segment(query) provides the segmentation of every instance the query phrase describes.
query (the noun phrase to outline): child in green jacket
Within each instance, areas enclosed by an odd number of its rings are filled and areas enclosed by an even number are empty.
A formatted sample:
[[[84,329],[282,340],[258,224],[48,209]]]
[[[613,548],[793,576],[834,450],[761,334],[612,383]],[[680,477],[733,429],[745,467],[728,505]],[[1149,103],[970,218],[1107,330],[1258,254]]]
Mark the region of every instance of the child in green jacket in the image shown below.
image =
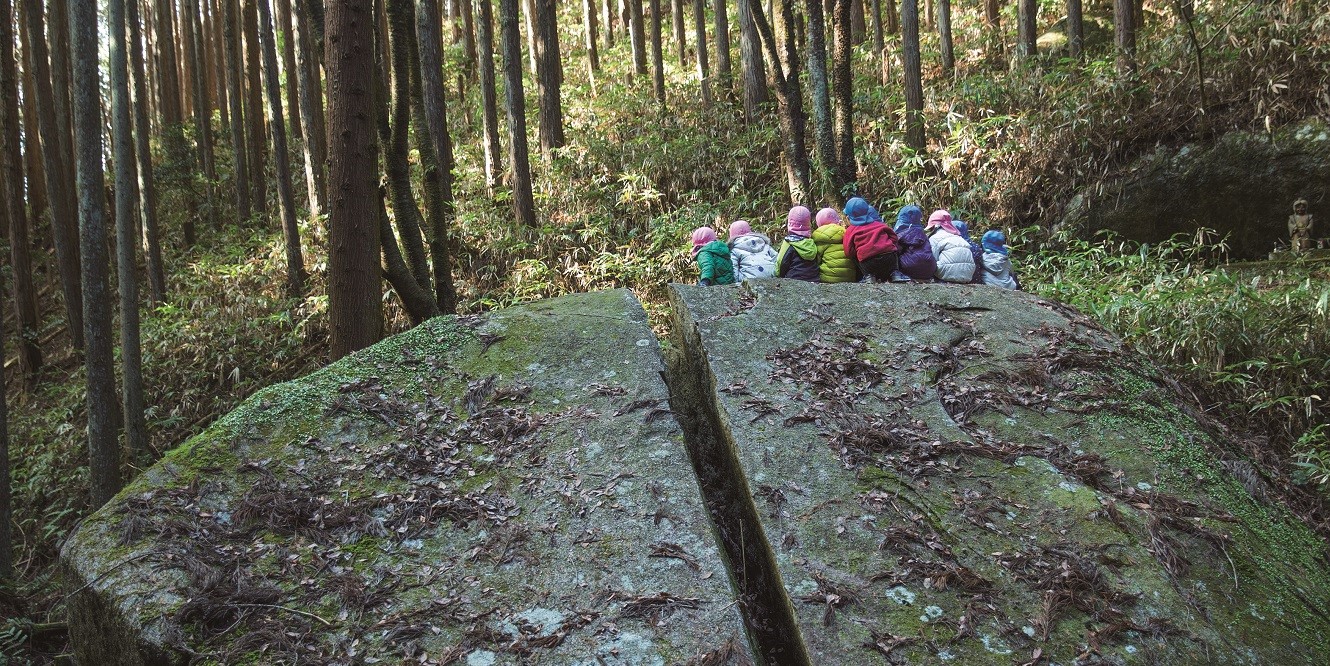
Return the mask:
[[[734,277],[729,248],[726,243],[719,241],[714,230],[709,227],[700,227],[692,232],[692,256],[699,266],[700,276],[699,284],[703,286],[734,284]]]
[[[829,208],[823,208],[818,213],[815,219],[817,226],[812,235],[817,247],[820,281],[824,283],[857,282],[859,277],[856,267],[845,254],[843,247],[845,228],[840,222],[840,217],[836,210]]]
[[[794,206],[787,215],[787,227],[788,235],[783,239],[777,257],[777,276],[813,282],[818,282],[817,248],[810,235],[810,224],[811,212],[804,206]]]

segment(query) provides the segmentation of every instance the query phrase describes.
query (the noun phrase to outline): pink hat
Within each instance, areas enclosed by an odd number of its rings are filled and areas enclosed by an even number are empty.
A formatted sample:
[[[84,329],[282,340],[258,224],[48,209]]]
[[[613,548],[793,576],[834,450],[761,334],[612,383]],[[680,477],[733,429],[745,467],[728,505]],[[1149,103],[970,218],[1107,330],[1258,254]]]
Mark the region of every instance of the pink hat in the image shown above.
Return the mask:
[[[810,222],[812,214],[809,209],[803,206],[796,206],[790,209],[787,218],[787,228],[790,233],[805,236],[809,235],[811,230],[810,226]]]
[[[815,220],[818,227],[840,223],[840,218],[839,214],[835,209],[827,207],[818,211]]]
[[[931,214],[928,219],[927,228],[941,228],[957,236],[961,235],[959,231],[953,224],[951,214],[946,209],[938,209]]]
[[[694,258],[702,247],[713,241],[717,240],[717,236],[714,230],[709,227],[699,227],[692,232],[691,237],[693,246],[691,253]]]
[[[744,220],[737,220],[730,224],[728,232],[728,237],[730,241],[737,237],[752,233],[750,224]]]

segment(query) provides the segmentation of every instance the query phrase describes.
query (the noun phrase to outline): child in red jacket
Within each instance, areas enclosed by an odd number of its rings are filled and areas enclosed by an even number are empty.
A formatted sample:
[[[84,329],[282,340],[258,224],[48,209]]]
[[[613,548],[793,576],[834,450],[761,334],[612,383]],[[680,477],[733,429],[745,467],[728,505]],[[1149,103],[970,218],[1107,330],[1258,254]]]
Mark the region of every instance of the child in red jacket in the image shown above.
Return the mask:
[[[845,233],[843,244],[846,257],[858,268],[860,274],[877,282],[888,282],[898,267],[898,239],[894,231],[881,220],[880,214],[863,198],[854,197],[847,202],[844,212],[850,224]]]

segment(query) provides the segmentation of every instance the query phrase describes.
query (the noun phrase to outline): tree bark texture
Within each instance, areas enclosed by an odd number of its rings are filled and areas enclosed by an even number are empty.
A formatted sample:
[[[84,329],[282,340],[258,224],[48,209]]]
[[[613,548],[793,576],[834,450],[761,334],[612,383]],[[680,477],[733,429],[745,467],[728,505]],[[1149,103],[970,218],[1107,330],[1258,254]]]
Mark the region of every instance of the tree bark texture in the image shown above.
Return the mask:
[[[821,167],[827,178],[836,174],[837,156],[832,125],[827,61],[826,26],[823,0],[805,0],[808,22],[808,68],[812,102],[815,145]]]
[[[283,234],[287,271],[287,295],[294,299],[303,298],[306,277],[291,176],[285,123],[283,117],[281,89],[278,70],[274,27],[272,13],[268,0],[253,0],[258,9],[259,33],[263,54],[263,68],[270,118],[268,127],[273,149],[273,161],[276,171],[276,184]]]
[[[535,228],[536,222],[530,172],[525,119],[525,102],[522,84],[520,36],[518,32],[517,0],[500,0],[500,27],[505,87],[507,122],[509,137],[509,155],[512,177],[514,216],[517,222],[523,226]]]
[[[923,117],[923,98],[919,36],[919,21],[918,0],[901,0],[901,14],[903,65],[905,82],[906,114],[905,122],[907,144],[918,153],[924,152],[926,146]]]
[[[1084,28],[1082,6],[1081,0],[1066,0],[1067,16],[1067,27],[1069,52],[1073,58],[1080,59],[1083,53],[1084,43]]]
[[[1038,0],[1018,0],[1018,35],[1017,54],[1019,58],[1026,59],[1031,58],[1037,55],[1037,22]]]
[[[153,304],[164,304],[166,299],[166,285],[157,214],[156,182],[150,147],[150,128],[145,60],[140,39],[140,17],[137,0],[131,0],[125,5],[128,28],[130,69],[133,80],[133,102],[136,169],[141,242],[145,255],[150,299]]]
[[[328,124],[338,130],[329,136],[329,172],[328,289],[330,329],[330,355],[334,360],[379,341],[382,331],[382,315],[380,277],[380,224],[387,224],[386,214],[381,219],[382,197],[378,191],[378,145],[374,130],[375,105],[373,95],[375,40],[374,0],[328,0],[325,29],[329,38],[325,40],[328,87]]]
[[[762,44],[754,18],[753,6],[761,0],[738,0],[738,14],[740,26],[740,50],[743,85],[745,118],[747,122],[751,123],[756,121],[761,112],[761,107],[769,102],[769,93],[766,82],[766,67],[762,53]]]
[[[855,192],[854,184],[857,179],[857,167],[854,154],[853,129],[852,58],[853,53],[852,38],[852,9],[850,0],[835,0],[835,14],[832,22],[835,35],[833,58],[832,92],[835,100],[834,111],[834,128],[836,147],[836,167],[834,184],[842,201]]]
[[[262,96],[263,86],[261,71],[262,60],[257,13],[257,2],[266,0],[239,0],[242,4],[243,35],[245,44],[245,83],[247,90],[246,105],[248,126],[246,133],[251,191],[251,205],[255,213],[262,216],[267,214],[267,194],[265,125]]]
[[[315,217],[322,213],[327,202],[327,189],[325,171],[327,159],[327,138],[325,126],[322,87],[319,74],[319,60],[316,56],[309,16],[304,6],[304,0],[297,0],[295,19],[292,33],[296,51],[295,84],[298,89],[298,109],[305,132],[302,152],[305,164],[306,185],[310,216]],[[293,80],[288,79],[289,86]]]
[[[1118,53],[1117,64],[1119,73],[1126,75],[1134,75],[1136,68],[1135,60],[1136,40],[1136,29],[1133,4],[1133,0],[1114,0],[1114,15],[1115,39]]]
[[[703,108],[710,109],[712,102],[712,95],[706,39],[706,19],[705,15],[706,5],[705,0],[693,0],[694,30],[697,54],[697,67],[701,88]]]
[[[730,47],[729,20],[726,0],[713,0],[713,13],[716,48],[716,74],[717,86],[722,96],[729,96],[733,85],[733,79]]]
[[[530,0],[535,6],[537,65],[537,83],[539,106],[539,137],[542,154],[546,160],[552,159],[554,151],[565,145],[561,92],[563,76],[558,37],[557,13],[555,0]]]
[[[661,0],[649,0],[651,13],[650,26],[650,33],[653,85],[653,92],[658,104],[664,109],[666,102],[666,94],[664,80],[662,48],[662,33]]]
[[[802,107],[802,95],[800,86],[792,7],[793,0],[779,0],[774,7],[780,18],[778,36],[757,3],[752,3],[753,18],[771,64],[768,74],[772,87],[776,90],[779,110],[778,117],[784,148],[788,186],[792,203],[802,203],[810,191],[810,169],[805,140],[806,119]]]
[[[419,10],[414,17],[416,24],[415,44],[417,51],[419,82],[413,81],[413,93],[418,92],[413,102],[418,124],[426,130],[422,139],[420,126],[416,131],[423,169],[422,182],[424,186],[427,218],[431,229],[430,252],[433,265],[436,303],[442,314],[456,313],[457,298],[452,273],[452,244],[449,234],[455,215],[453,184],[453,145],[448,129],[446,98],[442,78],[442,57],[437,46],[438,7],[435,0],[419,0]]]
[[[24,177],[23,152],[20,146],[20,122],[18,102],[19,85],[15,56],[17,44],[11,0],[0,0],[0,60],[0,191],[0,213],[8,217],[8,236],[14,287],[13,292],[18,336],[16,340],[20,373],[26,385],[31,386],[42,363],[42,357],[37,338],[39,322],[31,256],[31,242],[24,202]],[[0,554],[0,567],[6,556]]]
[[[192,79],[192,92],[196,142],[199,161],[203,168],[205,202],[209,224],[216,229],[218,225],[217,205],[214,189],[216,181],[211,123],[211,112],[206,87],[206,78],[202,75],[204,71],[202,25],[197,16],[199,9],[195,0],[183,0],[181,4],[184,24],[188,32],[180,36],[185,45],[186,59],[195,75]],[[192,244],[191,238],[187,243]]]
[[[681,66],[687,66],[687,42],[685,25],[683,0],[672,0],[672,7],[673,27],[678,59]]]
[[[634,66],[634,76],[643,77],[647,74],[647,60],[644,33],[642,5],[643,0],[624,0],[628,6],[630,19],[629,24]]]
[[[488,195],[492,198],[502,168],[500,155],[501,148],[499,136],[497,113],[497,101],[494,60],[492,0],[478,0],[480,11],[478,27],[478,54],[481,84],[483,145],[486,184]]]
[[[583,0],[583,10],[585,45],[587,51],[589,78],[594,87],[596,76],[600,69],[598,50],[598,7],[595,0]]]
[[[955,65],[954,44],[953,46],[950,0],[937,0],[936,8],[937,14],[937,22],[940,40],[941,62],[944,73],[949,76],[954,72]]]
[[[115,423],[117,410],[111,332],[112,317],[109,292],[107,242],[103,205],[104,198],[101,103],[98,76],[74,76],[73,113],[76,162],[76,185],[79,197],[80,246],[82,255],[83,291],[88,438],[91,464],[91,507],[99,507],[111,499],[121,487],[120,458]],[[93,72],[99,69],[97,0],[73,0],[70,4],[70,42],[73,68],[79,72]]]
[[[289,137],[292,141],[303,142],[305,130],[299,110],[298,92],[296,69],[295,40],[293,39],[294,23],[292,15],[292,0],[276,0],[276,18],[281,31],[282,61],[282,71],[286,84],[285,89],[286,107],[285,112],[288,118]]]
[[[254,210],[251,195],[253,188],[250,182],[251,176],[249,169],[249,145],[245,119],[246,113],[254,114],[255,108],[245,108],[250,102],[244,94],[244,83],[241,53],[240,27],[237,0],[220,0],[224,5],[224,33],[223,38],[226,63],[226,81],[231,119],[230,131],[233,155],[234,189],[236,198],[237,224],[247,221],[252,215]]]

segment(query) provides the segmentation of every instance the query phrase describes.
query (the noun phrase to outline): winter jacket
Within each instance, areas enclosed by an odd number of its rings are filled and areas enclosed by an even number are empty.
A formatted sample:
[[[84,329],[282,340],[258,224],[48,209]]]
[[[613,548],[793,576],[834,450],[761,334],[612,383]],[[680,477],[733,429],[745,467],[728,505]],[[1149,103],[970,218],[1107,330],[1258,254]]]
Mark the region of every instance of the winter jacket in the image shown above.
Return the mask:
[[[933,255],[937,262],[936,277],[946,282],[959,283],[968,283],[972,280],[976,266],[968,244],[963,238],[944,229],[937,228],[929,239]]]
[[[856,282],[859,278],[856,268],[846,255],[844,250],[843,239],[847,229],[839,224],[825,224],[814,230],[812,240],[816,243],[818,256],[818,268],[821,282],[826,283]]]
[[[1008,256],[998,252],[987,251],[983,253],[982,268],[979,272],[982,276],[982,283],[1012,290],[1018,289],[1019,285],[1011,269],[1010,261]]]
[[[872,257],[884,254],[897,252],[899,247],[897,237],[894,231],[882,221],[876,219],[859,225],[852,224],[846,229],[843,239],[843,249],[847,258],[857,261],[862,261]]]
[[[735,280],[732,264],[730,258],[730,250],[727,244],[719,240],[715,240],[702,247],[695,256],[700,272],[700,281],[710,284],[720,285],[733,284]]]
[[[748,279],[759,279],[776,277],[776,251],[772,248],[769,240],[765,235],[753,232],[739,236],[730,241],[730,257],[736,283]]]
[[[928,237],[920,225],[904,225],[899,228],[898,237],[900,244],[900,271],[907,275],[913,280],[926,282],[933,279],[937,270],[937,261],[934,255]]]
[[[818,260],[818,248],[813,239],[805,236],[789,235],[783,240],[778,253],[778,267],[777,276],[787,278],[813,282],[817,282],[819,277]]]

